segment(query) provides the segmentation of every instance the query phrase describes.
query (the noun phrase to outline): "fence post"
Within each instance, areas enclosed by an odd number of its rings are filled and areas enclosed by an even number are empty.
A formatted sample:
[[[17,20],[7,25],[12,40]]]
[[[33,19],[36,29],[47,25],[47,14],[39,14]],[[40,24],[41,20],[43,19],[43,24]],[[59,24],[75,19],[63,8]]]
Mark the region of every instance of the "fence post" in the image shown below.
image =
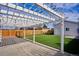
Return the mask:
[[[33,43],[35,43],[35,27],[33,27]]]
[[[61,26],[61,53],[64,53],[64,19],[62,19]]]

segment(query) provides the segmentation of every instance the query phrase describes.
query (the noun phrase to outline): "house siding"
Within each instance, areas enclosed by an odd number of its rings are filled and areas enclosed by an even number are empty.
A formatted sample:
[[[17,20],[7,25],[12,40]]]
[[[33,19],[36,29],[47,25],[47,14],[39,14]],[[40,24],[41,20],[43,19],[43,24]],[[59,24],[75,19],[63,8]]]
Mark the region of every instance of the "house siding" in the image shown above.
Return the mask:
[[[78,23],[70,22],[64,22],[64,32],[65,36],[78,36],[78,32],[77,31],[78,27]],[[54,34],[56,35],[60,35],[61,33],[61,24],[58,24],[54,26]],[[66,28],[69,28],[69,31],[66,31]]]

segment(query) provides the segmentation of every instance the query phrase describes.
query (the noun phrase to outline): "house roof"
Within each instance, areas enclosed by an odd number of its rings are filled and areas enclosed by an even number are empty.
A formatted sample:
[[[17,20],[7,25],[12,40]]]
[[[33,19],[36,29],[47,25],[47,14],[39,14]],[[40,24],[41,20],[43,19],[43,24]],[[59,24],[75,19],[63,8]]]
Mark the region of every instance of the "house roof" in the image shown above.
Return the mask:
[[[79,23],[79,21],[73,21],[65,20],[65,22],[77,23]]]
[[[75,21],[73,21],[65,20],[64,22],[72,23],[79,24],[79,22]],[[57,25],[61,23],[61,21],[55,24],[53,25]]]

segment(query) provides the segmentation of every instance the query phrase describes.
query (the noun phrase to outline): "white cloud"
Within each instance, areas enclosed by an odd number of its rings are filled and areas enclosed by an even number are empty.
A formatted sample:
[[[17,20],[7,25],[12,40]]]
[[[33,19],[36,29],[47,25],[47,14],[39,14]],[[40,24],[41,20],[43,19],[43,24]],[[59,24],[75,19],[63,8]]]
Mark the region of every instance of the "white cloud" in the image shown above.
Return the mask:
[[[79,21],[78,17],[79,19],[79,14],[77,13],[65,13],[65,17],[69,17],[65,20],[73,21],[77,21],[75,22]]]
[[[77,5],[77,3],[58,3],[56,4],[57,3],[53,4],[57,6],[56,7],[69,9],[69,8],[73,7]]]
[[[73,12],[75,13],[69,12],[64,12],[65,16],[65,17],[69,17],[65,20],[73,21],[77,21],[75,22],[79,21],[78,19],[79,17],[79,13]],[[77,5],[77,3],[57,3],[59,4],[55,4],[57,8],[63,8],[65,11],[65,9],[69,10],[73,7]],[[74,10],[73,9],[73,11],[74,11]]]

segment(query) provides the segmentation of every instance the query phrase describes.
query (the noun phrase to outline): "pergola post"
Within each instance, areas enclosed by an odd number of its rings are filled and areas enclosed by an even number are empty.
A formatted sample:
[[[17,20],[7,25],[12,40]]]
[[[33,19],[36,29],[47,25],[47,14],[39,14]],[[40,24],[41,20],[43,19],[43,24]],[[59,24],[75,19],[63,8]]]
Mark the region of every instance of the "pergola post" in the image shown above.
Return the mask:
[[[33,43],[35,43],[35,27],[33,27]]]
[[[2,19],[4,18],[1,18],[0,21],[0,27],[1,25],[0,31],[1,29],[0,34],[0,47],[2,44],[2,38],[3,40],[2,33]],[[0,11],[1,13],[1,9]]]
[[[24,30],[24,39],[26,39],[26,38],[25,27]]]
[[[2,27],[1,20],[0,18],[0,24],[1,26],[0,30],[1,28],[0,35],[0,45],[2,41]]]
[[[23,24],[24,26],[24,39],[26,39],[26,32],[25,23],[25,19]]]
[[[61,53],[64,53],[64,19],[62,19],[61,26]]]

